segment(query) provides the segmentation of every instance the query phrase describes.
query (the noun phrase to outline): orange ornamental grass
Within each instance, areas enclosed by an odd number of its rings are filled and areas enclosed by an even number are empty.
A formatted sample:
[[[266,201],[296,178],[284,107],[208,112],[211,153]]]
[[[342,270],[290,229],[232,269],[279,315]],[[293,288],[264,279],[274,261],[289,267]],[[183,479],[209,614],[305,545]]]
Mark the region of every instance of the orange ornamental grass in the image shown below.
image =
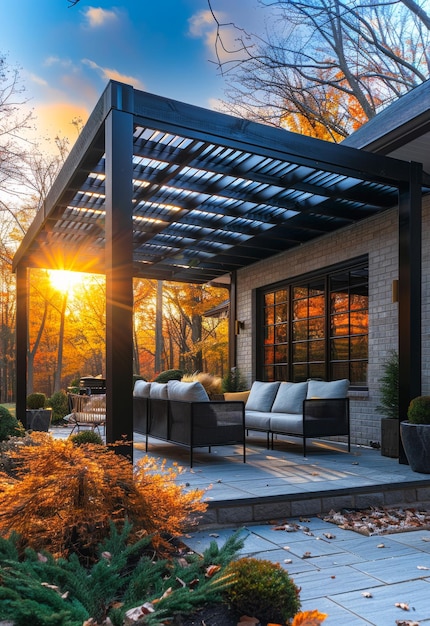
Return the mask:
[[[164,537],[181,535],[196,514],[203,512],[207,506],[202,500],[203,491],[197,490],[186,492],[174,481],[181,470],[166,468],[165,461],[160,462],[145,456],[134,468],[128,459],[115,453],[113,449],[93,444],[77,446],[70,440],[55,439],[44,433],[34,432],[31,437],[36,445],[25,445],[10,453],[18,463],[15,479],[5,474],[0,475],[0,534],[6,538],[13,530],[21,536],[23,545],[29,545],[37,550],[46,549],[56,556],[66,556],[75,551],[80,557],[93,558],[98,545],[108,534],[111,522],[121,525],[127,518],[133,525],[132,540],[150,534],[155,545],[166,544]]]

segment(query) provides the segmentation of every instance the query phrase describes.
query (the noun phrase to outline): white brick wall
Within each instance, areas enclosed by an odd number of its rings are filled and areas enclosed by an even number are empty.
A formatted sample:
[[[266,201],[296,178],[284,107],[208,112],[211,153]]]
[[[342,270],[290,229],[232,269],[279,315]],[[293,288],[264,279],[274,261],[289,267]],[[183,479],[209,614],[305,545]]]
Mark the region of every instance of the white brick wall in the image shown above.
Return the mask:
[[[351,414],[352,442],[367,445],[372,441],[380,441],[380,417],[375,410],[378,403],[378,381],[382,373],[381,366],[391,349],[397,349],[398,341],[398,305],[392,302],[392,281],[398,277],[398,213],[395,208],[342,230],[238,271],[237,288],[237,319],[245,321],[245,327],[237,338],[237,365],[250,384],[255,370],[253,336],[252,290],[256,288],[297,276],[366,254],[369,258],[369,344],[368,393],[351,398]],[[430,196],[423,201],[423,272],[422,311],[423,393],[430,395]]]

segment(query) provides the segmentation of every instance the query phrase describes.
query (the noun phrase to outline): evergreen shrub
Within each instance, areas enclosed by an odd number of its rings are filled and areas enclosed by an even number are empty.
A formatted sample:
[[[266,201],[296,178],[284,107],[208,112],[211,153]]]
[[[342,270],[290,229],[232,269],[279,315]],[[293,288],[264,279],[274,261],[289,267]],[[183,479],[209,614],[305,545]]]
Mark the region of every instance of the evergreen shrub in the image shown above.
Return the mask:
[[[408,410],[407,416],[410,423],[419,424],[430,424],[430,396],[419,396],[413,399],[412,399],[409,405]]]
[[[7,439],[12,436],[20,436],[24,434],[24,430],[22,425],[15,416],[13,416],[7,408],[1,405],[0,406],[0,441],[3,441]]]
[[[231,563],[226,572],[233,576],[233,582],[226,592],[227,597],[233,608],[240,614],[245,614],[254,616],[263,622],[286,623],[300,610],[299,589],[287,573],[280,565],[269,561],[252,558],[243,558]]]

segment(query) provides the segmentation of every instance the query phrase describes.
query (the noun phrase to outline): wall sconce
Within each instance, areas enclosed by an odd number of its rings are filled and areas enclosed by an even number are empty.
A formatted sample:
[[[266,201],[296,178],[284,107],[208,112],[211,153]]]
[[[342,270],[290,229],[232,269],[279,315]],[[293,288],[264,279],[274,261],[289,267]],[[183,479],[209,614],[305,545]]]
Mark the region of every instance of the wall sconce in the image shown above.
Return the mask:
[[[243,321],[235,320],[235,334],[238,335],[241,333],[239,332],[245,328],[245,322]]]
[[[396,279],[392,281],[392,301],[393,303],[397,303],[399,301],[398,297],[399,297],[398,287],[399,287],[398,283],[399,283],[398,279]]]

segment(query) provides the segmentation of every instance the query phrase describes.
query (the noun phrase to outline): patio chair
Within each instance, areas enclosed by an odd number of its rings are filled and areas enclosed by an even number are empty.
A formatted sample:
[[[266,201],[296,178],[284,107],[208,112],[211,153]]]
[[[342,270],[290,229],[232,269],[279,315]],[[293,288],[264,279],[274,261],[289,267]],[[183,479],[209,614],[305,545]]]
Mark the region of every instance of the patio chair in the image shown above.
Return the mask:
[[[70,436],[76,428],[78,432],[83,428],[90,428],[93,430],[97,429],[100,435],[100,427],[105,426],[106,420],[106,394],[80,395],[82,394],[68,393],[70,412],[64,419],[70,423],[73,427]]]

